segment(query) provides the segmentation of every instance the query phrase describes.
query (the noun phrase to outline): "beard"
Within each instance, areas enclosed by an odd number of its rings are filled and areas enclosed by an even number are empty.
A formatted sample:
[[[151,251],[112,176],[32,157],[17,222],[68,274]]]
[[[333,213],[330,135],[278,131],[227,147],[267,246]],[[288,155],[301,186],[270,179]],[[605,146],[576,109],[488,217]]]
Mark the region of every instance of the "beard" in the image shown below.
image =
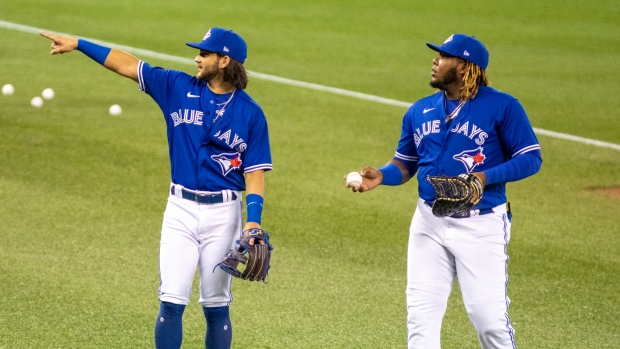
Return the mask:
[[[442,80],[432,80],[429,84],[431,87],[436,88],[442,90],[447,90],[448,86],[453,84],[457,82],[458,79],[456,67],[455,67],[446,72]]]
[[[209,67],[209,69],[203,72],[199,72],[196,77],[200,80],[202,80],[208,82],[212,80],[218,76],[223,72],[215,62],[213,65]]]

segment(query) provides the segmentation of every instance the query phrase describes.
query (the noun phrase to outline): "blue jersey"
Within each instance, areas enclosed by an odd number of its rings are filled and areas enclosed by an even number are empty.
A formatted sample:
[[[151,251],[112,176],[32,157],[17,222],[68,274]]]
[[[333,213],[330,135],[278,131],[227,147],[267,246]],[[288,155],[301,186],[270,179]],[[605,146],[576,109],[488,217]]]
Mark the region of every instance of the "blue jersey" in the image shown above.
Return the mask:
[[[223,96],[213,93],[208,87],[206,82],[180,71],[152,67],[141,60],[138,67],[138,76],[140,89],[150,95],[160,107],[166,121],[172,182],[193,190],[216,191],[229,189],[241,191],[245,190],[245,179],[243,174],[257,170],[272,170],[272,163],[266,118],[261,108],[248,94],[241,90],[237,90],[232,94]]]
[[[446,97],[442,91],[415,102],[404,115],[401,136],[394,158],[407,166],[412,176],[417,169],[418,189],[420,198],[429,201],[435,200],[435,190],[425,176],[432,175],[454,176],[464,173],[481,172],[499,165],[514,157],[530,152],[537,152],[540,157],[540,146],[525,112],[518,100],[511,96],[487,86],[481,86],[475,98],[466,101],[454,119],[447,123],[446,118],[448,114]],[[505,183],[496,183],[485,186],[482,201],[474,208],[485,209],[494,207],[507,201]]]

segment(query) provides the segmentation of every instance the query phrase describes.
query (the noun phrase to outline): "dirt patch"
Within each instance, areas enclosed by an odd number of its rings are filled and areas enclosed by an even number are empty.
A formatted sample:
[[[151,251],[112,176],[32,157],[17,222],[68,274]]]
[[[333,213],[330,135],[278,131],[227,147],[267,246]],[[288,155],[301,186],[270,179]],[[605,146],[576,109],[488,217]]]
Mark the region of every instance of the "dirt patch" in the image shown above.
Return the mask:
[[[617,187],[613,187],[601,188],[599,187],[595,188],[591,188],[591,190],[605,196],[617,199],[620,199],[620,186],[615,186]]]

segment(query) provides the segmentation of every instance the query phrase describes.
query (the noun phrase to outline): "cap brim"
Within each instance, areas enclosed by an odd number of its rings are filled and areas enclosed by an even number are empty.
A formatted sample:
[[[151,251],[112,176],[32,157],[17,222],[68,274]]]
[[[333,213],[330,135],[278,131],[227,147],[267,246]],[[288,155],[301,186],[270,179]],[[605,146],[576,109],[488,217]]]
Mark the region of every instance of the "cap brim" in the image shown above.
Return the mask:
[[[223,52],[214,48],[204,44],[201,42],[187,42],[186,45],[190,47],[205,51],[214,52],[225,56],[229,56],[229,57],[238,61],[242,63],[244,63],[246,57],[237,57],[232,55],[228,52]]]
[[[436,44],[426,43],[427,46],[433,50],[441,53],[448,53],[444,51],[439,47],[441,46],[434,45]]]
[[[193,42],[190,42],[186,43],[187,46],[198,49],[202,49],[201,44],[202,43]]]

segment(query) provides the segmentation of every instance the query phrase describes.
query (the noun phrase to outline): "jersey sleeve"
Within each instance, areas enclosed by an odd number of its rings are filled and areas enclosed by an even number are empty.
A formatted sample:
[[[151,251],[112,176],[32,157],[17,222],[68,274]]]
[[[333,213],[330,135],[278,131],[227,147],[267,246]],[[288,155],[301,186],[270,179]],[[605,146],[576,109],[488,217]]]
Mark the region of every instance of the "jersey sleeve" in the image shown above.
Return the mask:
[[[410,176],[413,176],[417,172],[419,157],[418,157],[414,134],[412,127],[413,108],[410,108],[403,118],[401,136],[393,159],[399,161],[405,165],[409,172]]]
[[[518,155],[530,152],[537,153],[540,157],[540,146],[531,124],[523,107],[517,99],[512,99],[508,105],[503,119],[501,123],[499,132],[502,143],[506,151],[508,158],[513,158]]]
[[[179,71],[165,69],[158,67],[151,67],[147,62],[140,61],[138,65],[138,81],[140,90],[143,91],[149,95],[163,108],[166,102],[169,98],[172,91],[172,85],[179,75]]]
[[[273,169],[270,146],[267,121],[265,116],[262,111],[259,110],[251,122],[250,127],[250,131],[248,139],[247,151],[244,155],[244,173],[251,172],[257,170],[263,170],[267,171]]]

